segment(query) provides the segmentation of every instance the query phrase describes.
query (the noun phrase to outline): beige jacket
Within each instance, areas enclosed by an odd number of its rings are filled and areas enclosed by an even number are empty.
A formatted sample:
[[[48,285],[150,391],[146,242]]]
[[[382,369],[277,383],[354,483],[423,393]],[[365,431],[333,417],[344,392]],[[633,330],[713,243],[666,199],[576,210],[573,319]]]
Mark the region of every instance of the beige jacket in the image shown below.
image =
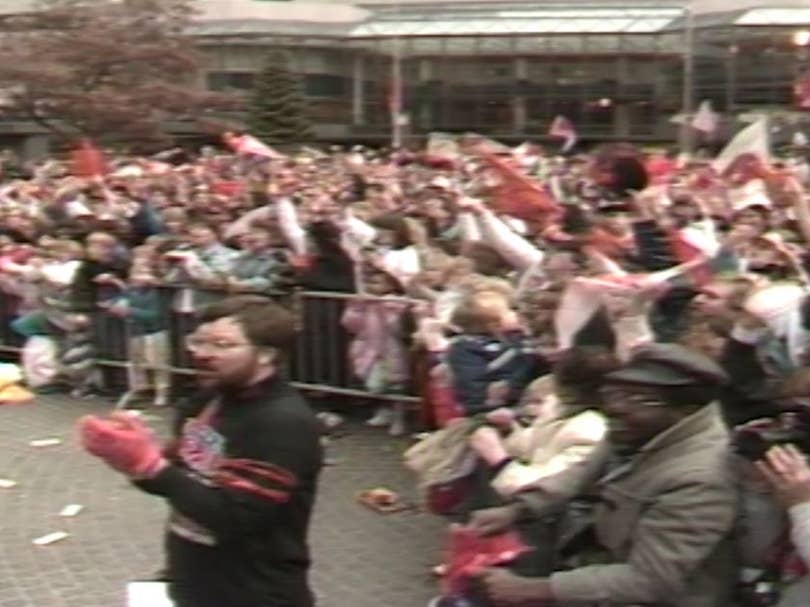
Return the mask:
[[[628,606],[723,607],[729,605],[736,569],[731,532],[736,517],[737,493],[728,450],[728,434],[716,405],[709,405],[656,437],[627,464],[613,470],[599,481],[601,502],[595,508],[595,533],[607,555],[607,564],[587,566],[553,574],[550,578],[554,594],[560,604]]]
[[[524,491],[540,491],[551,501],[565,501],[577,494],[602,458],[595,458],[595,451],[605,438],[607,429],[605,418],[602,414],[593,410],[586,410],[576,415],[567,417],[540,418],[527,428],[516,430],[505,439],[507,452],[516,459],[504,467],[492,481],[492,485],[501,496],[509,497]]]

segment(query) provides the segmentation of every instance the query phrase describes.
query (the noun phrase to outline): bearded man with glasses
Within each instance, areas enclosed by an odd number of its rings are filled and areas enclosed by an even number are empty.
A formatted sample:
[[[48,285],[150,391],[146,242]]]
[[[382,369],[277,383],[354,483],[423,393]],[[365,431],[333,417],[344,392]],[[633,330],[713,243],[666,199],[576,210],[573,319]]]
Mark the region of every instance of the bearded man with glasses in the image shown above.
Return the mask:
[[[201,394],[179,413],[175,428],[176,440],[162,448],[140,419],[120,411],[105,419],[87,416],[78,423],[84,448],[130,478],[141,490],[165,498],[171,509],[166,537],[170,593],[178,607],[311,607],[314,603],[308,580],[310,564],[307,535],[322,458],[318,425],[312,411],[283,377],[284,354],[292,346],[296,323],[291,313],[261,296],[237,296],[217,303],[202,311],[199,327],[186,341],[197,370]]]

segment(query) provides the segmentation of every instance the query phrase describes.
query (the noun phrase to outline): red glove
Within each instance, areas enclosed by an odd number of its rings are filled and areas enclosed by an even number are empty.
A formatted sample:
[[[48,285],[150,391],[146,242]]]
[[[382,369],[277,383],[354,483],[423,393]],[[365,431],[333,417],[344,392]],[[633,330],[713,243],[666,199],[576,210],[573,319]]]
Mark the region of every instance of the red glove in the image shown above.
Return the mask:
[[[137,417],[118,411],[107,418],[92,416],[82,416],[77,425],[82,445],[88,452],[102,459],[112,468],[133,478],[152,478],[167,465],[158,442],[151,430]]]

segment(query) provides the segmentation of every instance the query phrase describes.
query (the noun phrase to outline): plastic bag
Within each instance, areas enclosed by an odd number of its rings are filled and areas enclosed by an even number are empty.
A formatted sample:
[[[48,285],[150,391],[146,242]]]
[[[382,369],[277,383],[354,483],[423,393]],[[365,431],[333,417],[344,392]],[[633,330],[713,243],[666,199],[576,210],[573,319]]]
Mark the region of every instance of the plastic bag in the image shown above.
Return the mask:
[[[25,379],[28,386],[36,388],[54,383],[59,373],[58,350],[56,342],[52,338],[44,336],[33,336],[28,338],[23,348],[21,360]]]

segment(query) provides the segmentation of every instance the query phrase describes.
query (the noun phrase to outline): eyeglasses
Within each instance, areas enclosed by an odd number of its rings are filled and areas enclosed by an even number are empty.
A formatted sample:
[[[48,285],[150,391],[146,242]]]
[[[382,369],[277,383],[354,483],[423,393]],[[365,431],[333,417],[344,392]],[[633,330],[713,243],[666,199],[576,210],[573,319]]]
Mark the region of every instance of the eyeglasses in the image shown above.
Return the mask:
[[[666,406],[666,402],[658,395],[632,392],[623,389],[609,388],[602,388],[599,392],[603,402],[607,404],[614,403],[619,403],[632,406],[653,407],[657,407]]]
[[[236,343],[226,340],[207,340],[194,336],[188,336],[185,340],[185,345],[188,350],[192,352],[198,352],[205,351],[217,354],[222,354],[238,348],[252,346],[248,343]]]

